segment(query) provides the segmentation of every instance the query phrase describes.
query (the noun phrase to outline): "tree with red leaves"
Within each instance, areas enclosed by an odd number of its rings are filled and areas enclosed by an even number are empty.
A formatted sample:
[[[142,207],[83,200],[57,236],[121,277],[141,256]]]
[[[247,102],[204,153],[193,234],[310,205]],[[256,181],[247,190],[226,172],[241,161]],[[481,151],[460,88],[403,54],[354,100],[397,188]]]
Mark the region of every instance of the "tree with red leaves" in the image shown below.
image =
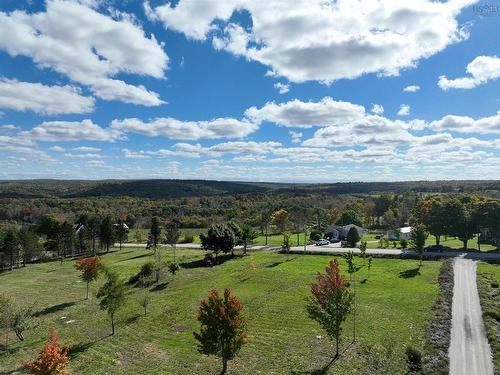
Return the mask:
[[[87,285],[86,299],[90,298],[89,297],[89,286],[90,282],[96,280],[103,267],[99,257],[95,257],[85,258],[77,260],[74,266],[77,270],[82,271],[80,277]]]
[[[221,356],[223,367],[220,375],[227,373],[227,361],[233,359],[243,345],[249,341],[245,332],[245,320],[241,313],[243,306],[239,299],[236,296],[232,295],[230,290],[226,288],[222,297],[215,289],[210,292],[207,300],[201,300],[198,317],[201,324],[201,333],[194,333],[195,338],[199,341],[199,351],[204,354],[211,355]]]
[[[335,359],[339,354],[339,343],[342,330],[342,324],[351,310],[353,302],[354,294],[349,288],[347,282],[341,274],[337,260],[329,261],[325,274],[318,272],[317,277],[317,283],[312,284],[311,289],[312,296],[308,300],[307,310],[310,318],[316,320],[327,333],[328,336],[336,341],[336,350]]]
[[[69,352],[71,348],[69,345],[62,348],[54,327],[50,327],[51,334],[49,340],[44,346],[35,362],[31,362],[23,360],[22,363],[28,372],[29,374],[40,375],[70,375],[66,368],[70,361]]]

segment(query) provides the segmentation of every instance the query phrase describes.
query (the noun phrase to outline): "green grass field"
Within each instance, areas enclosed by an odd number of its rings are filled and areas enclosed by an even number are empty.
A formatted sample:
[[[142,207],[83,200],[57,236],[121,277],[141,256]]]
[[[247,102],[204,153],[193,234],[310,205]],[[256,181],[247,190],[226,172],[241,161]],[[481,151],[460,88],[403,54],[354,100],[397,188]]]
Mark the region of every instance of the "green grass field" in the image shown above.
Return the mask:
[[[196,317],[199,300],[208,294],[210,289],[229,287],[244,303],[251,343],[245,346],[238,357],[230,363],[229,374],[304,374],[313,373],[331,360],[334,347],[316,323],[308,318],[305,309],[305,299],[317,271],[322,271],[331,257],[307,255],[293,256],[287,261],[286,255],[264,252],[257,252],[244,257],[237,257],[213,268],[199,267],[197,262],[204,254],[199,250],[177,250],[178,257],[183,267],[174,280],[165,274],[159,286],[149,288],[152,297],[148,315],[144,316],[138,301],[144,290],[135,288],[128,289],[126,306],[117,314],[117,334],[113,337],[109,336],[110,324],[106,314],[100,310],[94,295],[103,279],[91,285],[92,299],[84,300],[85,284],[80,282],[71,262],[54,262],[31,266],[0,275],[0,290],[26,303],[35,303],[40,314],[36,321],[36,327],[26,333],[26,341],[20,342],[10,335],[9,353],[0,352],[0,369],[8,374],[21,373],[20,362],[22,358],[33,359],[48,337],[49,326],[55,326],[63,343],[71,343],[74,347],[70,370],[75,374],[216,374],[220,371],[219,358],[202,356],[197,352],[193,331],[200,329]],[[437,278],[440,262],[426,262],[419,272],[416,260],[374,259],[370,273],[364,266],[358,273],[358,280],[367,280],[363,283],[357,283],[358,299],[358,347],[368,344],[386,345],[393,349],[401,362],[406,345],[411,344],[421,349],[426,325],[437,290]],[[142,264],[152,257],[143,249],[127,249],[102,256],[104,263],[126,278],[136,273]],[[352,374],[362,359],[352,347],[330,369],[330,374]],[[344,349],[351,340],[352,318],[345,324]],[[164,258],[171,259],[170,250],[164,250]],[[339,257],[342,270],[346,270],[345,262]]]
[[[440,243],[443,246],[448,247],[452,249],[463,249],[463,242],[458,239],[454,237],[442,237]],[[477,238],[475,236],[473,239],[469,240],[468,245],[469,250],[478,250]],[[481,244],[481,251],[492,251],[496,249],[496,247],[492,245],[486,244]],[[429,236],[426,241],[426,246],[430,246],[435,245],[435,236]],[[370,240],[375,242],[368,242],[367,245],[368,248],[378,248],[379,246],[378,240]],[[390,242],[390,248],[393,248],[393,242]],[[399,242],[397,242],[398,249],[400,247]],[[366,237],[364,235],[363,239],[364,241]]]

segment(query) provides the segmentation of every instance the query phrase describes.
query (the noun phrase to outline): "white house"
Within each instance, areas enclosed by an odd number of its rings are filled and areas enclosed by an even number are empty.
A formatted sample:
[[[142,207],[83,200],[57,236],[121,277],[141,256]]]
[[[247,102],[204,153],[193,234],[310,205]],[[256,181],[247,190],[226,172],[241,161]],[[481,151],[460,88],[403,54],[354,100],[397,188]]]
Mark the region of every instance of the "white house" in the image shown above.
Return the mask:
[[[396,241],[402,239],[409,240],[410,238],[411,228],[412,230],[411,226],[404,226],[406,227],[402,227],[397,230],[391,230],[387,231],[387,239],[390,241]]]

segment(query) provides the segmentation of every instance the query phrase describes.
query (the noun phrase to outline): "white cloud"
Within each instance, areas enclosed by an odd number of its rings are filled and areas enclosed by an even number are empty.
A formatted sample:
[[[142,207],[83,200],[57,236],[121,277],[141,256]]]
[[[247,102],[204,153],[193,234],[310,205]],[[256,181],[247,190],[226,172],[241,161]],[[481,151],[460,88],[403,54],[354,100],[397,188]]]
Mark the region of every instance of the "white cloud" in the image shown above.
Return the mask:
[[[98,159],[102,158],[102,155],[94,153],[77,154],[71,153],[67,153],[63,155],[68,158],[77,158],[94,159]]]
[[[280,92],[278,93],[283,94],[289,92],[290,87],[289,84],[285,84],[280,82],[276,83],[275,82],[274,87]]]
[[[159,20],[168,28],[183,33],[189,38],[203,40],[211,37],[215,48],[224,49],[236,55],[241,55],[270,67],[272,74],[288,78],[292,83],[314,80],[328,83],[341,78],[353,79],[367,73],[378,73],[386,75],[397,75],[401,69],[415,66],[419,60],[436,54],[451,44],[456,43],[468,37],[467,32],[458,23],[456,18],[462,9],[474,0],[440,2],[421,0],[406,2],[391,0],[377,2],[366,0],[355,2],[348,0],[339,0],[335,2],[326,2],[322,0],[272,1],[259,1],[245,0],[200,2],[188,0],[181,0],[175,5],[168,3],[155,7],[145,4],[146,13],[151,20]],[[248,10],[251,20],[252,28],[247,30],[242,26],[229,21],[234,11]]]
[[[434,130],[448,130],[457,132],[468,133],[491,134],[500,134],[500,110],[497,114],[489,117],[480,118],[476,120],[467,116],[448,115],[439,120],[430,123],[430,128]]]
[[[373,104],[371,110],[371,112],[377,115],[380,115],[384,113],[384,107],[382,105],[378,104]]]
[[[132,17],[122,17],[116,20],[77,2],[57,0],[47,0],[45,12],[29,13],[18,10],[11,13],[0,12],[0,47],[12,56],[21,55],[31,57],[39,68],[50,68],[69,77],[73,81],[89,86],[94,95],[106,100],[120,100],[125,102],[150,106],[158,105],[162,103],[157,94],[147,90],[142,86],[133,86],[122,81],[110,78],[120,73],[147,75],[157,78],[163,78],[168,62],[168,57],[153,36],[147,37],[141,27],[131,21]]]
[[[79,89],[70,85],[62,86],[49,86],[38,83],[21,82],[14,80],[4,78],[0,78],[0,108],[8,109],[18,111],[32,111],[43,115],[70,114],[74,113],[79,114],[93,111],[95,102],[94,98],[82,96]]]
[[[157,118],[150,122],[145,122],[144,121],[134,118],[119,120],[113,120],[112,124],[112,128],[125,132],[130,132],[150,136],[163,136],[171,139],[188,140],[228,138],[242,138],[252,133],[258,129],[258,124],[231,118],[219,118],[208,121],[183,121],[172,118]]]
[[[397,114],[400,116],[406,116],[410,114],[410,111],[411,107],[409,105],[403,104],[399,106],[401,107],[400,108]]]
[[[326,126],[336,124],[346,124],[357,119],[362,118],[365,114],[365,110],[363,106],[353,104],[349,102],[340,101],[336,101],[329,97],[325,97],[320,102],[303,102],[297,99],[285,103],[277,104],[273,102],[268,103],[261,108],[252,107],[246,110],[245,116],[257,122],[267,121],[272,122],[278,125],[288,127],[299,127]]]
[[[81,141],[85,140],[92,141],[114,141],[121,138],[121,134],[118,130],[112,129],[105,129],[95,124],[90,119],[86,119],[79,122],[75,121],[54,121],[44,122],[38,126],[28,131],[21,132],[20,135],[29,139],[51,142],[64,141]]]
[[[444,90],[453,89],[470,89],[486,83],[489,81],[494,80],[500,77],[500,58],[493,56],[477,56],[472,62],[467,65],[466,70],[470,76],[453,79],[449,80],[446,76],[440,76],[438,82],[439,87]]]
[[[65,152],[66,150],[66,149],[60,146],[53,146],[47,149],[50,151],[57,152]]]
[[[290,131],[289,132],[289,133],[292,138],[292,143],[300,143],[301,139],[303,135],[303,133],[302,132]]]
[[[416,85],[409,85],[411,86],[407,86],[402,90],[405,92],[409,92],[413,93],[418,91],[419,89],[420,91],[420,86]]]
[[[85,146],[80,146],[72,149],[72,150],[76,151],[85,152],[98,152],[102,150],[100,148]]]

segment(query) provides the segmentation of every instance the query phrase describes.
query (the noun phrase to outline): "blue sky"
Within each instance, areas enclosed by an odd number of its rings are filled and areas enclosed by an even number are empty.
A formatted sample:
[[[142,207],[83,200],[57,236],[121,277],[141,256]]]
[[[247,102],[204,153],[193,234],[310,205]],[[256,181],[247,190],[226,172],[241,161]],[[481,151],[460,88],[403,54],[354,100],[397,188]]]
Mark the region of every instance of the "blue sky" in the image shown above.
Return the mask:
[[[359,1],[262,1],[238,0],[223,2],[214,0],[144,1],[69,0],[27,1],[4,0],[0,5],[0,179],[51,178],[92,179],[123,178],[194,178],[227,180],[309,182],[463,179],[500,179],[500,69],[499,47],[500,4],[459,0],[444,2]]]

